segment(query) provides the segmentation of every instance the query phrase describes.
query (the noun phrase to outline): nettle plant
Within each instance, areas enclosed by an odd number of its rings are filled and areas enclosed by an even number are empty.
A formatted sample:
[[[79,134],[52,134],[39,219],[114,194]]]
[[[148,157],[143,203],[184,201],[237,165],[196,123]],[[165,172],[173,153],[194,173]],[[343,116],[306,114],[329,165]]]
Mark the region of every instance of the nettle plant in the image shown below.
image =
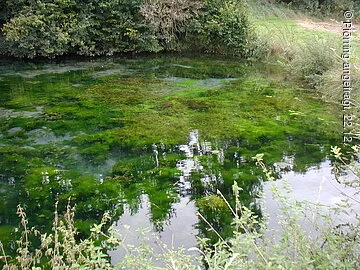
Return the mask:
[[[258,217],[248,208],[242,205],[240,195],[241,188],[234,181],[233,192],[236,199],[232,206],[218,190],[216,195],[223,199],[226,205],[233,214],[233,223],[234,232],[231,238],[223,239],[207,221],[210,230],[214,230],[219,237],[219,241],[214,245],[210,244],[210,239],[199,238],[199,245],[186,251],[182,248],[177,249],[169,248],[159,240],[160,253],[154,251],[145,233],[139,237],[144,240],[139,246],[125,245],[121,242],[122,237],[109,225],[110,217],[106,212],[100,224],[92,226],[90,237],[79,242],[76,239],[77,232],[74,226],[74,216],[75,208],[68,205],[66,213],[61,219],[56,210],[53,225],[53,233],[41,235],[33,228],[27,228],[28,221],[23,209],[19,205],[18,212],[23,229],[20,238],[17,242],[18,246],[16,258],[7,257],[1,244],[2,258],[5,265],[3,269],[132,269],[211,269],[215,270],[225,269],[359,269],[360,245],[360,219],[359,215],[351,211],[351,203],[360,203],[356,197],[358,193],[346,196],[342,203],[332,207],[304,201],[296,201],[291,194],[291,187],[286,181],[282,190],[273,185],[272,190],[274,198],[280,204],[280,213],[276,218],[278,225],[277,229],[270,230],[268,226],[269,222],[269,216],[265,215]],[[355,161],[359,149],[355,146],[351,148],[351,158],[345,158],[339,147],[331,147],[334,159],[342,164],[342,169],[350,170],[355,177],[353,183],[359,183],[358,172]],[[117,266],[111,265],[106,249],[122,245],[126,253],[124,258]],[[262,153],[253,158],[256,164],[262,168],[263,172],[268,180],[273,180],[272,172],[265,164]],[[31,234],[40,238],[40,244],[39,248],[32,249],[29,239]],[[196,252],[199,256],[188,255],[189,251]],[[340,219],[335,217],[341,217],[341,223],[335,221]],[[311,228],[311,233],[305,228]],[[199,214],[199,218],[205,218]],[[353,220],[347,222],[343,220]]]

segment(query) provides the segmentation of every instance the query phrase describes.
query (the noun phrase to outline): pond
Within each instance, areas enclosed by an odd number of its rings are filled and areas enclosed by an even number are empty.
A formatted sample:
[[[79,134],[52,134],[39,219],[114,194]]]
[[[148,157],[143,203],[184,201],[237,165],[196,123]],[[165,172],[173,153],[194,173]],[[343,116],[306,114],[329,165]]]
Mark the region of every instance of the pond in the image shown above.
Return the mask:
[[[265,162],[276,171],[276,176],[280,179],[282,171],[304,176],[310,169],[328,164],[329,145],[341,144],[341,120],[338,107],[325,103],[316,97],[311,90],[301,88],[289,81],[281,67],[243,62],[237,59],[197,55],[156,55],[150,56],[99,58],[91,60],[61,60],[50,62],[12,62],[3,60],[0,64],[0,238],[8,250],[14,248],[15,228],[19,223],[15,208],[19,203],[25,207],[31,226],[35,225],[44,232],[50,229],[56,200],[59,201],[59,211],[63,211],[69,201],[76,206],[76,225],[84,236],[90,226],[99,221],[103,213],[109,210],[117,227],[124,231],[125,223],[135,229],[142,226],[150,228],[169,244],[191,246],[196,245],[196,236],[206,236],[216,241],[216,235],[207,229],[208,225],[195,214],[199,211],[224,237],[232,235],[231,214],[223,200],[217,195],[217,189],[232,203],[231,186],[235,180],[242,189],[240,196],[242,202],[260,215],[262,211],[257,199],[259,192],[263,190],[265,178],[260,168],[256,167],[252,157],[263,152]],[[113,258],[115,262],[119,257],[115,251]],[[129,241],[136,241],[134,235]]]

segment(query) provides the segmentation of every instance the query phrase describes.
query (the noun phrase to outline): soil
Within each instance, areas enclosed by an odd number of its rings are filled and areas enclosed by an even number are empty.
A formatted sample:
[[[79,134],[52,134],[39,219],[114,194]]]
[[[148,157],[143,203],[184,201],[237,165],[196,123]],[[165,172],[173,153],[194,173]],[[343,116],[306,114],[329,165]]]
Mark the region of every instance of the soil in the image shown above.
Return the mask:
[[[342,22],[341,22],[334,20],[329,21],[325,22],[317,22],[309,20],[296,20],[296,23],[305,28],[315,30],[319,30],[326,31],[337,34],[342,35]],[[360,25],[356,24],[353,24],[352,30],[352,37],[356,39],[360,39],[360,37],[357,31],[359,28],[360,30]]]

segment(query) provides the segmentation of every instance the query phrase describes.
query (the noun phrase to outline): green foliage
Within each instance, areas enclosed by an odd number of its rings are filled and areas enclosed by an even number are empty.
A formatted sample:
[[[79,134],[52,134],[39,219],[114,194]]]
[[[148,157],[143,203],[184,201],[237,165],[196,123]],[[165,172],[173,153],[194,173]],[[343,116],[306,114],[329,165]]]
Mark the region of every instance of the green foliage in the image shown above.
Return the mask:
[[[323,39],[315,38],[308,41],[299,48],[299,51],[290,62],[289,65],[291,72],[302,79],[306,81],[309,86],[313,88],[318,88],[323,82],[323,75],[328,71],[335,67],[336,63],[340,65],[336,55],[334,51],[335,50],[333,42]]]
[[[93,1],[89,4],[81,1],[70,0],[68,1],[57,1],[54,3],[49,3],[45,1],[30,2],[30,4],[22,6],[10,21],[5,24],[3,31],[5,35],[7,43],[5,43],[9,54],[18,57],[25,57],[30,58],[42,56],[45,57],[53,57],[67,53],[76,53],[82,55],[112,54],[117,52],[140,51],[159,51],[159,47],[151,29],[142,21],[139,12],[140,1],[120,1],[115,0],[109,1]]]
[[[116,0],[106,1],[101,0],[94,1],[90,4],[77,4],[80,11],[79,18],[79,23],[76,30],[74,29],[71,43],[76,53],[83,55],[101,55],[105,54],[110,55],[121,52],[133,52],[152,51],[156,52],[161,49],[156,40],[153,30],[143,20],[140,13],[141,0]]]
[[[246,56],[249,48],[248,45],[249,36],[251,33],[250,24],[248,18],[247,12],[242,1],[235,1],[231,0],[227,1],[215,0],[205,0],[204,12],[199,15],[192,23],[190,28],[193,35],[195,46],[200,45],[202,49],[208,52],[226,54]]]
[[[352,0],[277,0],[274,2],[280,3],[284,3],[291,7],[299,9],[308,12],[317,16],[324,16],[334,15],[340,17],[345,10],[353,10],[358,14],[360,10],[360,6],[357,0]]]
[[[4,46],[2,53],[13,56],[30,58],[39,57],[54,57],[60,55],[72,53],[89,56],[129,52],[157,52],[163,50],[181,51],[190,47],[216,53],[233,54],[244,56],[247,51],[247,41],[249,37],[249,22],[246,15],[246,11],[242,3],[231,0],[221,1],[201,1],[178,0],[169,2],[164,0],[143,1],[139,0],[99,0],[89,3],[78,0],[67,0],[51,2],[41,0],[37,1],[21,1],[17,6],[11,0],[7,5],[11,11],[1,32],[5,36],[0,41]]]
[[[148,0],[143,3],[140,10],[146,21],[155,29],[157,38],[161,46],[167,50],[179,50],[179,41],[184,38],[188,25],[192,18],[198,16],[203,5],[203,1],[201,0],[192,1],[188,0],[177,0],[173,1],[161,0]]]
[[[8,41],[7,48],[9,54],[18,57],[29,57],[44,56],[51,57],[64,54],[69,51],[69,45],[71,37],[70,33],[77,23],[75,15],[71,10],[74,4],[74,1],[59,1],[52,3],[37,1],[28,6],[26,4],[18,15],[11,19],[9,23],[5,24],[3,30],[6,35],[6,40]]]

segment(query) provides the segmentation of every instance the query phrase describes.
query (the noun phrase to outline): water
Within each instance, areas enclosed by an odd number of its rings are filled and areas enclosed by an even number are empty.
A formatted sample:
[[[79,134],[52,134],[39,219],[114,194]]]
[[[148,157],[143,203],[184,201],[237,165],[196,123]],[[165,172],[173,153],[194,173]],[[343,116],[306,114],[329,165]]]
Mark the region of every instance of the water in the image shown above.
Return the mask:
[[[150,227],[152,232],[169,246],[183,245],[190,247],[196,245],[196,236],[216,237],[196,215],[197,210],[225,237],[231,236],[231,215],[227,208],[221,208],[213,195],[219,190],[232,202],[231,187],[235,179],[243,190],[240,195],[242,202],[260,215],[263,210],[257,199],[258,193],[267,188],[261,170],[255,166],[252,156],[263,152],[266,163],[275,170],[279,179],[284,171],[295,184],[294,190],[301,190],[300,183],[313,173],[313,167],[324,168],[329,167],[328,148],[341,142],[341,124],[337,107],[313,98],[311,93],[284,82],[282,70],[242,63],[235,59],[205,56],[179,56],[173,55],[135,58],[101,58],[90,61],[65,61],[37,63],[13,62],[0,62],[0,238],[10,249],[12,237],[10,233],[17,225],[16,204],[25,205],[31,225],[36,225],[44,232],[50,229],[55,201],[59,199],[59,210],[64,210],[69,197],[77,207],[78,228],[85,236],[89,226],[99,220],[105,211],[110,211],[116,226],[125,234],[124,224],[129,224],[131,228]],[[321,195],[332,201],[333,192],[323,186]],[[114,263],[121,258],[122,254],[120,250],[111,252]],[[303,194],[313,194],[309,184]],[[130,236],[127,241],[135,243],[136,236]],[[322,180],[320,173],[311,178]],[[271,69],[277,74],[268,73]]]
[[[339,224],[356,223],[356,218],[360,211],[360,206],[359,202],[360,196],[355,188],[339,183],[335,178],[333,174],[333,167],[329,161],[323,161],[318,166],[310,167],[306,173],[301,174],[291,171],[283,172],[280,179],[275,182],[270,182],[264,183],[264,196],[262,199],[263,206],[262,208],[265,213],[269,214],[268,225],[268,230],[278,232],[282,230],[279,227],[277,216],[281,214],[281,210],[278,201],[274,200],[272,190],[274,187],[282,191],[284,195],[290,196],[292,202],[296,201],[301,202],[305,201],[313,204],[319,205],[321,210],[320,213],[324,214],[328,214],[328,208],[335,208],[341,205],[348,205],[342,209],[348,211],[348,213],[340,213],[336,215],[331,215],[333,221],[334,227]],[[321,225],[324,221],[319,217],[318,213],[305,211],[307,217],[303,217],[300,224],[307,233],[313,236],[319,236],[319,230],[314,228],[314,224]]]
[[[196,226],[198,222],[198,218],[195,214],[197,210],[193,202],[187,196],[179,198],[181,200],[173,205],[173,210],[174,214],[167,220],[166,225],[162,231],[157,233],[156,233],[148,228],[152,228],[150,209],[151,206],[148,197],[145,195],[141,197],[141,206],[137,214],[131,215],[129,210],[126,209],[120,220],[115,223],[115,228],[126,238],[122,245],[139,245],[143,242],[143,238],[140,237],[139,231],[145,231],[150,244],[156,252],[162,253],[162,244],[166,244],[169,249],[181,247],[185,247],[187,249],[197,246],[196,236],[198,233]],[[122,246],[109,252],[113,264],[120,262],[122,258],[126,255],[126,251]]]

